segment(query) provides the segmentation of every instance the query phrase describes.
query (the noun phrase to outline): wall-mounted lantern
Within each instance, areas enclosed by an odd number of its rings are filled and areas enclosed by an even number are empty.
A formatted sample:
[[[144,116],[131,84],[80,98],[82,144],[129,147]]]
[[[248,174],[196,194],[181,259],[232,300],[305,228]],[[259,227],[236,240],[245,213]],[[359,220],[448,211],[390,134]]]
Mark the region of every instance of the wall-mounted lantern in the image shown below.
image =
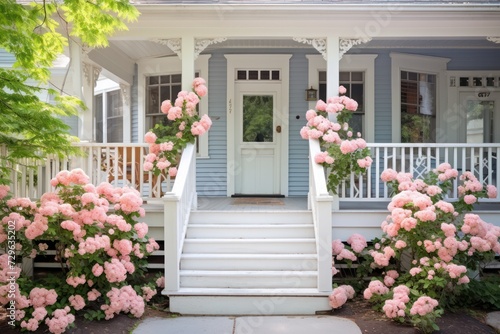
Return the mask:
[[[306,101],[317,101],[317,90],[315,89],[311,87],[310,89],[306,89]]]

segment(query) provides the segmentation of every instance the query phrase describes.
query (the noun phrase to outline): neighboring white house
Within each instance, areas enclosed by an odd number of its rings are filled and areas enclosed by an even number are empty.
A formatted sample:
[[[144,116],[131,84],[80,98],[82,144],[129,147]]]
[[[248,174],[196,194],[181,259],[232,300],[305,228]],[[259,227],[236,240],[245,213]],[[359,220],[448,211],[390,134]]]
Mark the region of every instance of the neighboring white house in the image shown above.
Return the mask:
[[[191,191],[194,199],[185,210],[167,207],[178,200],[177,192],[168,199],[165,208],[188,213],[177,229],[162,207],[152,207],[147,221],[167,237],[178,236],[172,246],[165,240],[166,266],[167,288],[173,310],[188,313],[304,313],[327,307],[324,296],[331,290],[331,235],[345,239],[351,233],[361,230],[374,237],[386,213],[382,208],[370,209],[371,204],[387,201],[390,195],[378,179],[382,170],[387,167],[416,171],[428,170],[439,162],[448,161],[461,170],[473,170],[481,180],[498,185],[500,144],[500,4],[496,1],[333,1],[308,0],[226,1],[146,1],[134,1],[141,14],[137,22],[129,25],[129,30],[111,37],[109,47],[86,52],[70,44],[73,67],[69,69],[73,90],[81,96],[91,111],[71,120],[81,141],[132,146],[142,143],[144,135],[162,116],[159,109],[162,100],[173,98],[181,89],[189,90],[194,76],[206,78],[209,92],[199,108],[214,120],[209,135],[201,138],[196,148],[196,188]],[[321,99],[336,95],[339,84],[345,86],[350,96],[358,101],[359,107],[353,118],[353,124],[371,146],[375,162],[367,176],[352,178],[341,191],[340,202],[331,206],[331,198],[315,186],[314,166],[309,164],[310,143],[300,138],[299,131],[305,124],[305,112],[316,104],[306,100],[306,89],[316,89]],[[269,224],[281,219],[304,227],[313,240],[290,236],[295,242],[285,254],[270,256],[264,244],[247,240],[251,255],[238,254],[237,232],[230,241],[210,240],[203,243],[204,230],[196,231],[206,218],[229,224],[232,215],[247,228],[251,223]],[[314,214],[306,210],[279,217],[270,212],[246,218],[251,213],[196,212],[196,194],[200,196],[265,195],[292,197],[308,197]],[[269,122],[261,126],[262,133],[246,135],[242,106],[254,101],[257,95],[268,103]],[[487,203],[486,217],[499,225],[500,198]],[[261,273],[255,267],[283,263],[282,267]],[[261,230],[276,244],[275,230],[261,226]],[[101,76],[115,82],[112,90],[102,87]],[[247,260],[253,262],[235,273],[230,269]],[[328,213],[326,222],[317,224],[321,210]],[[285,277],[277,271],[287,269],[293,273]],[[305,249],[298,258],[293,256],[294,250]],[[287,268],[286,261],[297,261]],[[223,230],[226,236],[234,232]]]

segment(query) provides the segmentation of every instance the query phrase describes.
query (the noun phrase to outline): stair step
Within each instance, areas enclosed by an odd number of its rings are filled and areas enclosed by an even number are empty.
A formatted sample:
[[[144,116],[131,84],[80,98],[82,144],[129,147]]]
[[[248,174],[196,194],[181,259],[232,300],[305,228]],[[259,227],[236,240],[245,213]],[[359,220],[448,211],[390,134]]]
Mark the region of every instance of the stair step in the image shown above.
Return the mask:
[[[311,224],[189,224],[187,231],[187,238],[310,238],[314,237],[314,226]]]
[[[221,271],[199,270],[180,270],[180,286],[184,288],[186,287],[203,288],[313,288],[317,287],[317,271]]]
[[[193,239],[185,239],[183,251],[184,254],[195,253],[239,253],[252,254],[256,253],[261,254],[265,253],[294,254],[310,254],[316,252],[316,246],[314,238],[262,239]]]
[[[317,270],[317,258],[316,254],[206,254],[182,254],[180,268],[183,270],[309,270]]]
[[[278,211],[203,211],[192,211],[190,215],[190,224],[257,224],[313,224],[311,211],[302,210]]]
[[[327,311],[332,309],[329,305],[328,293],[320,293],[315,289],[233,289],[181,288],[178,292],[169,295],[169,303],[170,311],[186,315],[257,315],[261,316],[280,315],[313,315],[320,311]],[[248,333],[252,332],[252,328],[249,328]]]

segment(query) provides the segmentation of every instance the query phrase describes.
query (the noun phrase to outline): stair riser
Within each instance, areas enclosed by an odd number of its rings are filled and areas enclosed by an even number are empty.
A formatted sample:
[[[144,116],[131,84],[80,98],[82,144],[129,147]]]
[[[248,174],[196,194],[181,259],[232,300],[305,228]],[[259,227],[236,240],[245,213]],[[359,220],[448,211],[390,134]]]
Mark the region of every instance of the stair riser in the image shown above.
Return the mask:
[[[302,212],[298,212],[294,211],[290,212],[285,211],[281,212],[275,211],[276,212],[269,211],[257,212],[259,211],[246,212],[224,211],[193,211],[190,216],[190,224],[269,224],[312,224],[312,217],[311,213],[306,211]]]
[[[185,239],[183,253],[188,254],[210,253],[245,254],[311,254],[316,252],[315,242],[297,242],[293,241],[273,242],[260,242],[248,240],[242,241],[214,242],[197,239],[195,241],[192,239]]]
[[[304,258],[300,259],[232,259],[181,259],[181,270],[272,270],[270,271],[279,270],[309,270],[307,271],[317,270],[317,262],[315,258]]]
[[[317,287],[317,276],[302,276],[291,273],[283,272],[283,274],[279,276],[273,276],[227,277],[223,278],[216,276],[181,276],[180,281],[180,286],[183,288],[260,288],[313,288]]]
[[[187,232],[187,238],[244,238],[248,239],[259,238],[314,238],[314,230],[312,226],[308,227],[275,227],[268,225],[263,227],[262,226],[249,228],[247,227],[243,228],[228,226],[189,226]]]
[[[270,296],[170,296],[169,303],[171,312],[180,313],[186,315],[190,314],[195,315],[314,315],[318,311],[331,310],[326,296],[320,296],[316,297],[308,296],[283,296],[274,295]],[[253,333],[252,328],[245,333]]]

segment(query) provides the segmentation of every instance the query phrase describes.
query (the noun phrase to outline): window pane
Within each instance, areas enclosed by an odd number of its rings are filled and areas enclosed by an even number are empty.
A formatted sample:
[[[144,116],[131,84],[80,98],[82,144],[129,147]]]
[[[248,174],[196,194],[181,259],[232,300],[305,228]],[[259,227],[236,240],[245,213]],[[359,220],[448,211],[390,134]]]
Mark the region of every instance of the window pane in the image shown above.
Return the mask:
[[[362,84],[352,84],[351,86],[351,90],[350,97],[358,102],[358,108],[356,112],[364,112],[364,104],[363,106],[364,98],[364,85]]]
[[[107,95],[107,118],[112,117],[119,116],[123,115],[122,100],[120,90],[115,90],[117,91],[108,92]]]
[[[322,82],[326,82],[327,78],[326,77],[326,72],[324,71],[320,71],[319,74],[319,81]]]
[[[160,106],[163,101],[171,99],[171,86],[167,85],[168,86],[161,86],[160,89]],[[156,111],[159,112],[160,112],[160,110]]]
[[[159,111],[159,88],[157,87],[149,87],[148,90],[147,110],[147,114],[151,114],[158,113]]]
[[[107,142],[110,143],[119,143],[123,142],[123,117],[119,117],[115,118],[108,118],[107,125]]]
[[[352,72],[351,75],[351,80],[354,81],[363,81],[363,72]]]
[[[252,95],[248,96],[243,96],[243,142],[273,142],[273,96],[259,95],[255,96]]]
[[[340,72],[339,75],[339,81],[350,81],[350,72]]]
[[[279,71],[275,70],[277,71],[272,71],[272,80],[280,80],[280,71]]]
[[[469,85],[469,78],[467,77],[460,77],[460,86],[463,87],[468,87]]]
[[[261,71],[261,80],[269,80],[270,78],[270,71]]]
[[[258,77],[258,71],[254,70],[250,70],[249,73],[249,80],[256,80],[260,79]]]
[[[149,78],[149,85],[158,84],[159,82],[158,77],[156,76],[152,76],[150,77]]]
[[[174,83],[181,83],[182,78],[181,74],[173,74],[175,75],[171,75],[171,82]]]
[[[166,83],[170,83],[170,76],[168,75],[163,75],[165,76],[161,76],[160,79],[162,84]]]
[[[467,121],[467,143],[492,143],[494,138],[493,139],[494,128],[493,130],[494,118],[494,101],[475,101],[469,100],[466,105]]]
[[[237,79],[240,80],[246,80],[246,71],[240,70],[238,71],[237,72]]]

